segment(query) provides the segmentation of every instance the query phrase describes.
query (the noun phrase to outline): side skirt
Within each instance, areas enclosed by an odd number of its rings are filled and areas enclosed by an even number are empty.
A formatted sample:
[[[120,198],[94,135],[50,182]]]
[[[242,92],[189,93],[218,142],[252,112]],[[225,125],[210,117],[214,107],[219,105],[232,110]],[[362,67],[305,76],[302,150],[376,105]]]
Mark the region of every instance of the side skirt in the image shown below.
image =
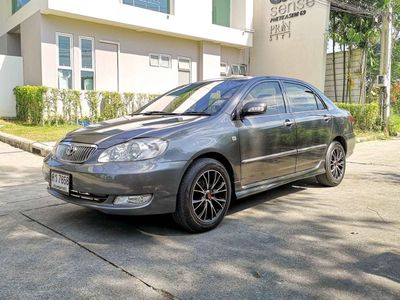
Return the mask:
[[[247,185],[242,187],[242,189],[236,192],[236,198],[239,199],[246,197],[266,191],[295,181],[312,177],[325,173],[324,161],[321,161],[315,168],[296,173],[275,178]]]

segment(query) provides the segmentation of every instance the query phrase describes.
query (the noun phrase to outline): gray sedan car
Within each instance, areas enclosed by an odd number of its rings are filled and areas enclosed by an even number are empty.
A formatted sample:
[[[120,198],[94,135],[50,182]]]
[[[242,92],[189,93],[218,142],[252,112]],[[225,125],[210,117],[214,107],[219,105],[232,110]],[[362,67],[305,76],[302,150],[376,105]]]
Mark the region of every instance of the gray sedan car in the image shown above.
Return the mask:
[[[52,153],[45,159],[43,167],[44,178],[49,182],[49,193],[65,201],[111,214],[126,215],[172,214],[175,221],[190,232],[202,232],[216,227],[224,218],[232,199],[240,199],[296,180],[315,176],[322,185],[334,187],[343,180],[346,168],[346,159],[353,151],[355,144],[352,116],[346,111],[339,109],[321,92],[303,81],[278,77],[243,77],[198,82],[177,88],[165,94],[141,109],[135,114],[89,126],[70,133],[56,145]]]

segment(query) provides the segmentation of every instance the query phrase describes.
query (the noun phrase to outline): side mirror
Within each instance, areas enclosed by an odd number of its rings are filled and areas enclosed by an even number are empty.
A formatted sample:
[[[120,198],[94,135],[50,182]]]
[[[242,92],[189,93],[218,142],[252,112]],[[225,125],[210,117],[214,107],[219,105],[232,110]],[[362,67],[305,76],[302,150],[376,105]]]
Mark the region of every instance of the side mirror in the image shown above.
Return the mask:
[[[254,102],[249,102],[244,105],[241,111],[241,116],[243,117],[249,115],[255,115],[264,114],[267,110],[267,106],[265,103],[261,102],[256,102],[252,101]]]

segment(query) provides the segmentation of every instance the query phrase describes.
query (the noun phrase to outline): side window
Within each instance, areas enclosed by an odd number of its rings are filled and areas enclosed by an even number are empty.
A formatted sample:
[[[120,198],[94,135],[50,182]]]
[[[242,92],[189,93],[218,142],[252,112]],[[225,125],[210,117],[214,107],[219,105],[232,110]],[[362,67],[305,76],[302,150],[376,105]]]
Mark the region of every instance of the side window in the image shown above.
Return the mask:
[[[302,85],[291,83],[284,83],[286,90],[293,112],[297,112],[312,111],[319,110],[317,103],[316,98],[312,92],[306,87]]]
[[[267,110],[266,115],[274,115],[279,114],[286,113],[285,105],[282,93],[280,86],[278,82],[263,82],[253,87],[245,98],[243,102],[245,103],[253,101],[258,102],[262,102],[267,104]]]

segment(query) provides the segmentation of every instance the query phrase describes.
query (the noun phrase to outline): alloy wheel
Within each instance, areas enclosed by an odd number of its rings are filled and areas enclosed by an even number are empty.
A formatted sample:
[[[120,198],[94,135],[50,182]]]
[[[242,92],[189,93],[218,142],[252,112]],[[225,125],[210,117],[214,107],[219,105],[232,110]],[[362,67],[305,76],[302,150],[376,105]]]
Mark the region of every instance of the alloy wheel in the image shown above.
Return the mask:
[[[345,155],[343,151],[340,147],[335,147],[332,152],[330,162],[330,170],[332,175],[336,180],[340,180],[343,177],[345,168]]]
[[[197,218],[203,222],[209,223],[217,219],[224,210],[227,200],[228,194],[227,185],[224,176],[216,170],[207,170],[200,175],[195,182],[192,193],[192,204],[194,212]]]

